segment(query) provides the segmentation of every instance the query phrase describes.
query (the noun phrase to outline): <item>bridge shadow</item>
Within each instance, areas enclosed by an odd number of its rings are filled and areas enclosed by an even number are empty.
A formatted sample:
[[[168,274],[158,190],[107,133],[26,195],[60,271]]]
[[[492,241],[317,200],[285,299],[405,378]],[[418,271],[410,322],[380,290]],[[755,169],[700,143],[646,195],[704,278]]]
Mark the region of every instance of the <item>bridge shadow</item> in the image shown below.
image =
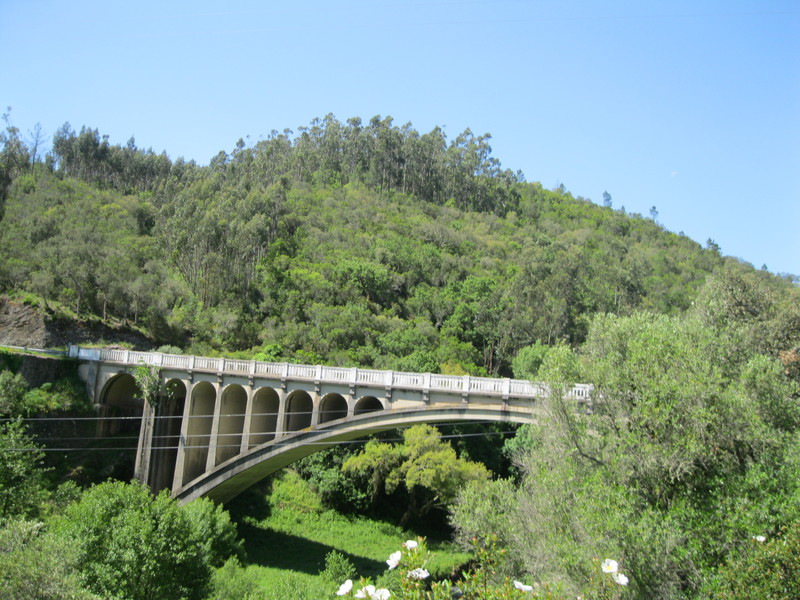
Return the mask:
[[[386,567],[385,562],[351,554],[340,550],[332,546],[290,534],[263,528],[245,522],[238,524],[239,535],[245,539],[245,547],[248,563],[266,567],[276,568],[316,575],[325,568],[325,556],[335,549],[351,561],[359,575],[373,577],[383,572]]]
[[[332,546],[287,533],[274,530],[262,524],[273,514],[269,500],[273,490],[274,477],[270,477],[262,482],[249,488],[225,505],[237,527],[238,537],[244,541],[247,563],[267,567],[276,568],[316,575],[325,568],[325,556],[334,549],[351,561],[359,575],[373,577],[383,572],[386,567],[385,562],[351,554]]]

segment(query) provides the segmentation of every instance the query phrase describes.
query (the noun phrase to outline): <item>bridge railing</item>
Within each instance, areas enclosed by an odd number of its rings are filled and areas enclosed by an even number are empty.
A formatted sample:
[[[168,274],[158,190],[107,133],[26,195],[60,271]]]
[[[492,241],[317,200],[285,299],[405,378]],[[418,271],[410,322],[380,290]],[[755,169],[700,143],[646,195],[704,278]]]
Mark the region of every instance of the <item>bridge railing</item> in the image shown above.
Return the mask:
[[[119,363],[127,365],[143,364],[167,368],[260,376],[279,377],[283,379],[297,379],[340,384],[389,387],[428,392],[437,391],[464,395],[475,394],[519,398],[541,398],[548,395],[548,389],[545,384],[523,380],[404,372],[308,365],[288,363],[275,363],[235,359],[139,352],[126,350],[69,346],[69,356],[83,360]],[[578,384],[567,391],[567,397],[583,402],[590,401],[593,386],[589,384]]]

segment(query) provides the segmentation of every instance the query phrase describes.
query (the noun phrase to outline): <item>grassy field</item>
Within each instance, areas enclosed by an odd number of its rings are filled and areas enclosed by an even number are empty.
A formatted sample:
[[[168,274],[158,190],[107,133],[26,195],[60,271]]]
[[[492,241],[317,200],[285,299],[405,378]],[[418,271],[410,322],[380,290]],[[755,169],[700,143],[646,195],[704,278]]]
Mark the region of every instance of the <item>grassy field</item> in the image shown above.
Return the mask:
[[[243,566],[247,580],[257,582],[259,591],[253,598],[286,598],[289,592],[293,598],[332,597],[341,581],[334,581],[323,575],[327,555],[333,551],[340,553],[354,566],[357,575],[390,583],[392,578],[385,561],[390,554],[400,548],[403,541],[418,537],[416,532],[400,528],[392,524],[359,516],[346,516],[323,507],[315,492],[294,471],[286,470],[266,486],[257,486],[232,502],[228,508],[238,524],[240,536],[244,538],[247,557]],[[427,568],[433,573],[448,574],[453,568],[466,562],[470,555],[458,551],[448,543],[431,541],[428,546],[434,551]]]

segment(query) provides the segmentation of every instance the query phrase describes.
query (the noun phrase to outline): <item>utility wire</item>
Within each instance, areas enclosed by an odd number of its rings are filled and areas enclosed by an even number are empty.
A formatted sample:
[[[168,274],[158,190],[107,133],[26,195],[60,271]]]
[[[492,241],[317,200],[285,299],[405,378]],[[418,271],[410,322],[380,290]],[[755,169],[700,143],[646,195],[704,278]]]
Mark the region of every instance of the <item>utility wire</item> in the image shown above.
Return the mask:
[[[134,451],[138,449],[138,445],[129,447],[90,447],[38,448],[34,447],[24,448],[0,448],[0,452],[46,452],[109,451],[109,452]],[[497,432],[484,432],[460,434],[440,435],[438,439],[457,439],[473,437],[486,437],[515,434],[515,429]],[[369,440],[364,439],[352,440],[307,442],[303,445],[320,446],[347,445],[366,444]],[[294,444],[296,440],[276,440],[271,447],[277,448]],[[209,449],[211,445],[184,445],[184,449]],[[217,444],[214,448],[240,448],[242,444]],[[175,446],[163,446],[151,447],[151,450],[170,450],[179,449]],[[405,438],[398,437],[378,440],[382,442],[402,442]],[[223,434],[218,437],[242,435],[238,434]],[[261,433],[254,436],[267,435],[275,435],[272,433]],[[160,439],[178,436],[156,436]],[[188,436],[191,437],[211,437],[205,434],[201,436]],[[297,433],[295,430],[284,434]],[[71,438],[62,438],[66,440]]]

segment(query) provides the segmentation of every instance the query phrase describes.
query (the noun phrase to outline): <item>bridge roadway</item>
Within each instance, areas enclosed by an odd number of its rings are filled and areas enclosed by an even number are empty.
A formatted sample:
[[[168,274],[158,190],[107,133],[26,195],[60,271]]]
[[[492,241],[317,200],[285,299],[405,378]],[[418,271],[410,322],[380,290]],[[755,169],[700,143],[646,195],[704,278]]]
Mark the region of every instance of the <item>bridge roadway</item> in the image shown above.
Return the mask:
[[[531,381],[278,363],[70,346],[68,355],[80,361],[79,372],[102,417],[97,435],[139,431],[134,476],[157,491],[168,487],[174,497],[187,502],[202,495],[224,502],[269,474],[305,456],[329,446],[380,431],[422,423],[470,421],[532,422],[547,391],[545,386]],[[159,374],[161,389],[159,400],[151,405],[141,399],[132,372],[141,365],[153,366]],[[590,403],[591,385],[579,384],[567,392],[579,404]]]

